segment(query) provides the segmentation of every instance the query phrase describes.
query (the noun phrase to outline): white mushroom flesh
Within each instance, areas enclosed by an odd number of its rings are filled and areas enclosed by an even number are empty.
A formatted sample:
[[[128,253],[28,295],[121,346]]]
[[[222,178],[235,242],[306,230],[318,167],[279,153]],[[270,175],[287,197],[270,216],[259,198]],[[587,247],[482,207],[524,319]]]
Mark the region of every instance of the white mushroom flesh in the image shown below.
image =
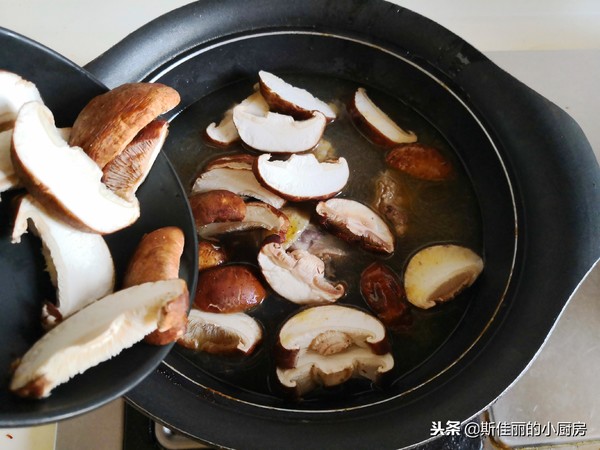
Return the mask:
[[[259,116],[266,116],[269,111],[269,106],[259,91],[256,91],[240,103],[241,108],[242,108],[247,112],[254,115]],[[258,88],[258,85],[254,87]]]
[[[19,180],[16,174],[15,174],[11,159],[10,152],[12,133],[12,129],[0,132],[0,193],[14,188],[18,186]]]
[[[329,120],[333,120],[337,117],[335,111],[326,103],[312,95],[311,93],[304,89],[293,86],[274,74],[264,71],[259,71],[259,77],[262,84],[267,88],[278,96],[280,100],[289,103],[302,110],[309,111],[317,111],[323,114]]]
[[[280,244],[270,243],[262,247],[258,256],[258,262],[264,276],[273,290],[286,299],[297,304],[312,304],[333,303],[345,294],[345,287],[340,284],[334,285],[325,278],[324,273],[325,269],[323,261],[317,257],[303,250],[298,250],[288,253]]]
[[[295,390],[297,394],[302,395],[319,386],[335,386],[343,383],[352,377],[361,377],[376,381],[382,374],[391,370],[394,365],[393,356],[389,353],[382,355],[375,354],[367,348],[353,347],[348,351],[327,356],[312,352],[303,353],[297,360],[297,367],[287,369],[277,368],[276,372],[278,379],[282,385]]]
[[[271,154],[265,154],[258,157],[255,169],[257,177],[262,184],[269,189],[276,192],[283,197],[290,200],[299,201],[330,198],[340,192],[348,182],[349,176],[349,168],[345,158],[340,158],[335,161],[327,162],[319,162],[312,153],[298,155],[292,155],[286,161],[276,160],[271,160]]]
[[[27,195],[20,202],[15,219],[12,237],[13,243],[19,243],[23,234],[27,232],[29,220],[33,223],[32,231],[42,240],[47,267],[54,286],[57,290],[57,308],[63,319],[71,315],[92,302],[111,293],[113,289],[115,275],[113,261],[109,250],[103,237],[96,234],[83,232],[73,228],[47,214],[45,210],[31,196]]]
[[[393,357],[388,350],[385,327],[377,318],[358,309],[340,305],[325,305],[306,309],[296,314],[282,326],[279,336],[279,344],[283,350],[278,361],[277,374],[278,378],[283,385],[295,389],[298,394],[306,393],[319,385],[328,386],[338,385],[353,377],[364,377],[374,381],[382,374],[392,369],[394,365]]]
[[[280,331],[280,343],[284,349],[297,350],[308,348],[315,338],[331,331],[342,332],[351,336],[353,344],[360,347],[366,347],[370,344],[375,344],[385,339],[386,333],[384,325],[375,317],[360,310],[340,305],[327,305],[306,309],[296,314],[284,324]]]
[[[269,204],[276,208],[281,208],[285,202],[283,198],[263,187],[257,180],[254,174],[251,170],[226,168],[215,168],[202,173],[196,180],[192,189],[192,193],[212,191],[213,190],[228,190],[238,195],[257,199]]]
[[[225,112],[223,117],[218,125],[214,122],[208,125],[206,129],[206,133],[210,140],[218,145],[226,146],[232,144],[240,138],[234,123],[233,120],[233,107]]]
[[[143,339],[145,335],[161,327],[161,323],[165,317],[164,312],[169,303],[183,295],[187,295],[186,281],[174,279],[163,281],[146,283],[125,289],[98,300],[62,322],[43,336],[31,348],[23,357],[16,368],[10,386],[11,390],[26,396],[47,397],[53,388],[92,367],[115,356],[123,350]]]
[[[191,349],[213,353],[229,353],[233,350],[248,354],[262,341],[262,328],[255,319],[244,313],[232,313],[228,314],[207,312],[193,309],[189,312],[187,332],[178,340],[179,344]]]
[[[140,211],[138,200],[126,201],[115,194],[101,182],[102,172],[92,159],[80,148],[69,146],[54,125],[54,118],[49,109],[39,102],[30,102],[22,107],[15,122],[12,140],[12,157],[13,165],[19,164],[21,172],[28,180],[22,179],[28,188],[33,186],[39,189],[31,192],[36,198],[41,195],[59,211],[82,226],[82,228],[104,234],[114,232],[131,224],[139,217]]]
[[[15,120],[20,109],[26,102],[34,101],[43,102],[39,92],[35,84],[24,79],[20,76],[11,72],[0,70],[0,124],[11,122]]]
[[[316,111],[311,118],[304,120],[296,120],[291,116],[270,112],[263,116],[254,114],[242,103],[233,109],[233,119],[242,141],[252,148],[260,151],[274,153],[294,153],[308,151],[317,145],[324,131],[327,122],[325,116]]]
[[[406,131],[401,128],[368,97],[365,88],[358,88],[355,94],[354,101],[355,106],[358,112],[364,119],[368,123],[386,138],[390,141],[399,144],[417,142],[417,135],[411,131]]]
[[[443,302],[452,299],[466,288],[472,285],[482,271],[484,265],[481,257],[468,248],[456,245],[434,245],[423,249],[416,253],[409,261],[404,274],[404,281],[407,298],[412,304],[420,308],[427,309],[433,307],[439,302]]]

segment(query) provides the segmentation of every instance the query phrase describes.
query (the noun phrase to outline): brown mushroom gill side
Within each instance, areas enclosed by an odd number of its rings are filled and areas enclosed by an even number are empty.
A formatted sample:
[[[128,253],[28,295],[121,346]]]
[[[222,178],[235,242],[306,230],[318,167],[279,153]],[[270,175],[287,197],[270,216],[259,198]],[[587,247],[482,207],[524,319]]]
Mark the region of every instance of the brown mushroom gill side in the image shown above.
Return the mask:
[[[320,224],[327,230],[333,234],[348,242],[357,243],[365,249],[373,252],[390,254],[394,252],[395,244],[395,239],[389,227],[385,222],[375,211],[356,201],[342,198],[334,198],[317,204],[316,210]]]
[[[111,190],[127,200],[132,200],[137,190],[147,177],[164,143],[168,133],[168,122],[161,120],[154,120],[144,127],[126,147],[123,151],[105,165],[102,180]]]

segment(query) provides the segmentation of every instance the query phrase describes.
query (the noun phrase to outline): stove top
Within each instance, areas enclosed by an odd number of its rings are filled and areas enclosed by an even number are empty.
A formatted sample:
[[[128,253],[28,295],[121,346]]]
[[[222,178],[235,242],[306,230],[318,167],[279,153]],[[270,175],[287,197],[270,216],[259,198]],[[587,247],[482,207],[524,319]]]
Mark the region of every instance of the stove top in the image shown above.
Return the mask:
[[[163,426],[155,422],[131,406],[126,403],[124,411],[123,450],[182,450],[209,449],[214,448],[193,440],[181,434]],[[425,444],[414,447],[411,450],[483,450],[483,439],[479,437],[467,437],[463,427],[457,429],[457,434],[441,436]],[[479,419],[475,422],[479,424]]]

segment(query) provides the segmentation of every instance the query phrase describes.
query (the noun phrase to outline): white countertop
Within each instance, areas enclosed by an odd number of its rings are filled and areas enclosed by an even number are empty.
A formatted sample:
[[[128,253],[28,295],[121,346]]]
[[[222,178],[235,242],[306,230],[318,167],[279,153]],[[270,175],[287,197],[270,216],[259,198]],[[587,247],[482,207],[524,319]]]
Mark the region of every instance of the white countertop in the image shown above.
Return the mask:
[[[452,30],[483,51],[501,67],[567,111],[581,126],[600,159],[600,30],[600,2],[585,0],[569,2],[569,9],[559,0],[484,2],[465,0],[450,2],[439,0],[394,1],[429,16]],[[600,368],[600,268],[596,267],[577,291],[542,351],[526,373],[492,408],[496,420],[537,421],[541,423],[561,421],[597,421],[600,414],[600,386],[596,375]],[[56,0],[50,2],[42,0],[0,0],[0,25],[34,39],[83,65],[140,26],[163,13],[190,2],[178,0],[163,1],[157,0],[104,1]],[[87,415],[61,423],[59,427],[57,450],[120,449],[119,422],[122,404],[118,401]],[[24,430],[0,430],[0,449],[40,449],[39,442],[29,441]],[[568,396],[558,394],[577,383],[585,385],[587,389]],[[48,426],[39,430],[47,443],[55,426]],[[584,417],[572,406],[576,403],[583,405],[589,415]],[[600,436],[600,428],[587,431]]]

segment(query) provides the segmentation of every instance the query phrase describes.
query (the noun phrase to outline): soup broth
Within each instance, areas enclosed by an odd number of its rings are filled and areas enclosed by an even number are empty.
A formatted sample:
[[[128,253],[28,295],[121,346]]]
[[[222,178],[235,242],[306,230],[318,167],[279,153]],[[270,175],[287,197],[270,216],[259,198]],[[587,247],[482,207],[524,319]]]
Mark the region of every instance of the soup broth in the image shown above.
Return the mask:
[[[397,238],[395,252],[390,256],[381,256],[333,239],[346,254],[332,257],[328,265],[330,279],[345,283],[348,292],[337,302],[369,310],[360,292],[360,276],[364,269],[375,261],[382,261],[401,278],[408,259],[418,250],[431,244],[454,243],[469,247],[482,256],[481,224],[477,200],[468,178],[455,151],[439,132],[421,115],[399,100],[367,86],[369,97],[401,127],[416,132],[420,143],[434,146],[452,163],[455,176],[446,181],[427,181],[416,179],[386,166],[384,158],[387,150],[371,143],[354,125],[345,107],[359,85],[349,81],[325,77],[286,74],[283,78],[291,84],[306,89],[317,97],[337,106],[338,118],[328,125],[316,153],[328,150],[328,156],[345,157],[350,168],[350,179],[338,197],[353,199],[374,208],[378,179],[385,174],[399,186],[408,220],[405,234]],[[367,380],[352,380],[336,388],[318,389],[304,396],[305,403],[326,397],[334,400],[367,393],[374,389],[385,389],[386,383],[394,382],[421,364],[436,351],[443,351],[442,345],[459,323],[473,296],[473,289],[468,289],[455,299],[425,311],[411,306],[412,323],[401,330],[389,332],[395,364],[390,374],[386,375],[383,384],[376,386]],[[273,353],[279,329],[283,322],[302,307],[284,299],[272,292],[262,304],[248,313],[258,320],[263,328],[263,342],[250,356],[219,356],[193,351],[176,346],[176,350],[198,368],[234,388],[289,402],[276,380]],[[209,123],[220,120],[225,111],[252,93],[254,81],[250,81],[230,85],[206,96],[182,112],[171,124],[171,138],[167,141],[166,150],[189,191],[195,179],[209,161],[221,156],[248,151],[240,142],[225,148],[217,148],[203,139],[204,130]],[[227,236],[221,242],[230,252],[231,262],[242,262],[258,268],[256,261],[260,240],[256,233],[244,232]]]

